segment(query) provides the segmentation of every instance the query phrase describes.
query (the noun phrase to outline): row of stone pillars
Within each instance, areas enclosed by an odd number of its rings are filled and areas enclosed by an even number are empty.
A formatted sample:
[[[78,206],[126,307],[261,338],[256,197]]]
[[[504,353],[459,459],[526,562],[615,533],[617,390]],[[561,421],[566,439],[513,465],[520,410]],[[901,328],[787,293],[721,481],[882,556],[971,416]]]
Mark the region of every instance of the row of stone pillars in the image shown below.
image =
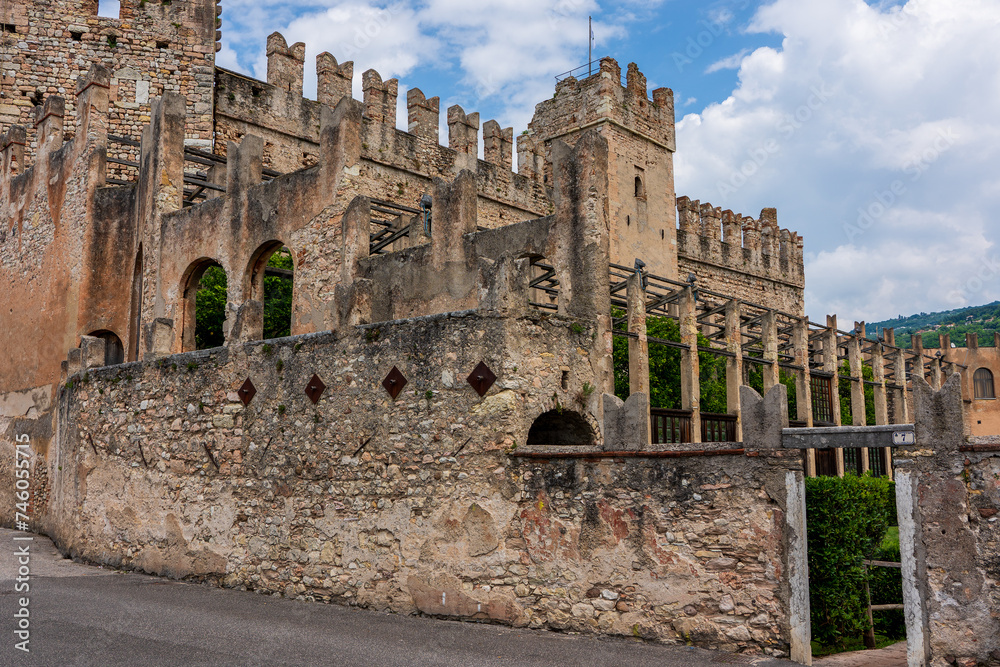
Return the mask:
[[[907,389],[907,360],[914,365],[913,372],[925,378],[925,357],[921,348],[912,351],[896,348],[893,330],[886,329],[882,340],[871,340],[863,337],[864,323],[857,323],[854,333],[838,331],[836,316],[828,316],[826,326],[810,323],[807,317],[798,318],[767,309],[759,318],[761,332],[763,384],[764,395],[779,382],[781,367],[794,374],[797,402],[795,419],[801,426],[812,427],[818,422],[813,407],[812,375],[828,377],[831,385],[829,425],[841,426],[839,395],[840,347],[846,347],[850,373],[853,426],[867,425],[863,364],[867,363],[873,370],[874,418],[877,425],[908,422]],[[671,308],[679,324],[681,343],[686,347],[681,350],[681,408],[690,412],[692,441],[701,442],[700,384],[698,348],[699,320],[699,299],[695,285],[688,285]],[[641,392],[650,396],[649,345],[646,328],[647,277],[636,272],[627,281],[627,310],[630,393]],[[728,298],[717,317],[724,328],[724,344],[715,349],[726,358],[727,411],[737,417],[737,439],[742,439],[742,420],[739,387],[744,384],[744,365],[749,362],[744,355],[743,341],[748,328],[740,300]],[[929,361],[931,387],[940,388],[945,377],[957,371],[955,366],[938,358],[926,357]],[[779,328],[781,319],[791,325],[791,362],[781,362]],[[816,475],[816,455],[809,451],[807,474]],[[837,474],[844,474],[844,454],[837,451]],[[869,469],[868,450],[862,450],[862,468]],[[892,362],[893,375],[886,378],[886,361]]]

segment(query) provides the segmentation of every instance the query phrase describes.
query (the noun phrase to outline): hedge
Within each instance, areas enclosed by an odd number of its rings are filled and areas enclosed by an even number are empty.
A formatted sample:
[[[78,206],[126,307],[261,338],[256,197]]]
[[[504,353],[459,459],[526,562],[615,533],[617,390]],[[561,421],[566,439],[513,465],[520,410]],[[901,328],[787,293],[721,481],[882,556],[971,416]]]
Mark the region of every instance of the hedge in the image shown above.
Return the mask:
[[[862,560],[874,558],[894,517],[894,486],[888,479],[850,474],[842,478],[832,477],[806,478],[806,489],[812,638],[823,645],[842,647],[846,641],[861,636],[868,626],[864,583],[867,575]]]

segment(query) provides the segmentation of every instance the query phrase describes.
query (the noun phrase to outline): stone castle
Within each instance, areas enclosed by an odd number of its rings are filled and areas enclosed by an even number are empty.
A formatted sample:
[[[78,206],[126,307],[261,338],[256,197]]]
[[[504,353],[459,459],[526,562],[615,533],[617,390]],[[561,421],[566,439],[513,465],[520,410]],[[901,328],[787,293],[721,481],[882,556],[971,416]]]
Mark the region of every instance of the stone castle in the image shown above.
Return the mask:
[[[32,449],[31,522],[73,557],[268,593],[413,613],[657,639],[807,660],[808,608],[803,639],[801,481],[804,474],[894,470],[889,449],[784,451],[775,442],[781,426],[840,426],[838,377],[850,379],[854,425],[866,425],[865,386],[873,386],[876,424],[909,423],[921,377],[938,389],[966,369],[958,362],[895,347],[891,331],[877,341],[804,316],[803,240],[766,208],[754,219],[674,194],[674,101],[669,88],[651,92],[637,66],[603,59],[593,76],[564,78],[515,143],[514,131],[455,106],[447,110],[448,146],[439,143],[439,98],[408,90],[408,132],[397,129],[397,82],[370,70],[362,74],[363,101],[352,99],[353,66],[325,53],[317,57],[318,100],[303,98],[304,46],[270,35],[266,83],[215,67],[222,8],[216,0],[123,0],[119,19],[97,17],[97,0],[40,0],[28,6],[0,2],[3,43],[14,57],[3,61],[0,106],[0,474],[13,474],[15,437],[28,436]],[[264,341],[264,279],[270,258],[283,247],[292,253],[291,337]],[[221,267],[227,278],[223,347],[197,350],[198,290],[209,267]],[[680,348],[682,410],[650,409],[648,347],[659,343]],[[726,414],[702,411],[698,358],[706,353],[726,359]],[[627,339],[629,400],[615,398],[614,340]],[[681,341],[650,340],[644,324],[649,314],[677,320]],[[750,366],[762,370],[765,400],[744,387]],[[784,385],[798,398],[790,423]]]

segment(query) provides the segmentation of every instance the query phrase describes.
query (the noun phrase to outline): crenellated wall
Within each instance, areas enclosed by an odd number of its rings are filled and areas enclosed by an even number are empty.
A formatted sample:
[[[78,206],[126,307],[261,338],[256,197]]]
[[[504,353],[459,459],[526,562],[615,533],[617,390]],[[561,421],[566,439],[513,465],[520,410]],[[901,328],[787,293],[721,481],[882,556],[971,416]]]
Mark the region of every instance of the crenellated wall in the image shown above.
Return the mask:
[[[384,80],[375,70],[362,73],[363,107],[362,136],[362,194],[416,208],[422,195],[433,191],[433,178],[452,179],[465,169],[476,174],[481,226],[491,228],[549,214],[552,210],[550,194],[541,182],[541,175],[531,178],[513,171],[513,128],[500,129],[495,121],[485,123],[491,147],[483,160],[478,159],[480,121],[478,114],[466,114],[458,105],[448,109],[448,146],[438,144],[439,98],[427,99],[418,88],[407,91],[409,133],[397,129],[398,80]],[[286,173],[317,164],[319,117],[321,105],[334,106],[350,94],[354,68],[352,62],[340,63],[328,52],[317,56],[318,102],[301,97],[302,60],[293,55],[280,33],[269,36],[269,77],[266,83],[221,69],[216,70],[215,113],[216,154],[225,155],[225,141],[239,141],[249,133],[264,138],[264,166]]]
[[[700,286],[796,315],[804,314],[804,288],[803,239],[797,233],[778,227],[776,209],[762,209],[759,220],[682,196],[677,198],[678,226],[677,232],[678,266],[682,278],[694,273]]]

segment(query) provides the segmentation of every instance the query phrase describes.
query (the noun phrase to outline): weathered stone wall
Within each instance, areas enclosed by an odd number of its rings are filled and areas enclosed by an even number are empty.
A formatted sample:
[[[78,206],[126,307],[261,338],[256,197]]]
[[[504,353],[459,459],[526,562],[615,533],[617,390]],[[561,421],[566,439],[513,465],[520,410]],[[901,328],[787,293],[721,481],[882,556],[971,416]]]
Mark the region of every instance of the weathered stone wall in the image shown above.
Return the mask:
[[[914,379],[916,446],[898,449],[895,457],[901,552],[903,556],[904,602],[906,606],[909,664],[978,666],[1000,657],[1000,452],[996,444],[967,444],[964,432],[960,377],[956,374],[937,392],[921,379]]]
[[[699,286],[795,315],[804,315],[804,285],[803,242],[799,234],[778,227],[776,209],[763,209],[758,220],[685,197],[677,197],[678,216],[677,245],[679,274],[682,278],[690,274],[696,275]]]
[[[776,655],[788,652],[784,554],[783,461],[761,455],[682,458],[600,458],[600,436],[589,410],[595,378],[587,353],[593,331],[562,317],[512,318],[460,313],[355,328],[91,371],[60,394],[60,443],[47,465],[58,473],[42,525],[63,549],[80,558],[179,577],[190,576],[265,592],[409,613],[492,620],[508,624],[642,637]],[[533,419],[554,409],[558,415],[580,415],[593,435],[589,455],[566,460],[526,458],[547,448],[526,444]],[[464,380],[481,360],[497,373],[498,383],[481,399]],[[409,381],[394,402],[379,383],[395,365]],[[328,386],[316,406],[303,393],[314,373]],[[258,392],[245,408],[236,391],[248,377]]]
[[[98,0],[33,0],[29,2],[8,2],[0,6],[0,22],[13,27],[15,31],[0,34],[8,57],[0,65],[6,97],[0,100],[0,126],[21,125],[28,127],[29,160],[38,144],[33,128],[33,108],[52,95],[67,96],[67,122],[64,130],[68,137],[73,137],[75,108],[71,95],[77,82],[94,63],[103,64],[112,71],[110,95],[110,133],[138,139],[150,116],[151,100],[171,91],[185,95],[189,120],[187,134],[192,143],[211,147],[214,60],[216,43],[216,0],[186,0],[172,3],[137,0],[122,0],[119,18],[97,17]],[[121,157],[135,160],[134,151],[121,148]]]
[[[76,85],[77,131],[74,140],[64,143],[64,104],[62,98],[52,97],[36,112],[38,144],[36,164],[15,176],[11,158],[21,147],[11,140],[25,136],[21,128],[13,128],[0,139],[4,147],[0,159],[0,277],[4,292],[3,325],[0,329],[0,393],[27,390],[57,382],[66,351],[79,345],[79,336],[98,330],[116,331],[125,341],[129,307],[128,296],[132,277],[129,269],[135,236],[131,227],[131,194],[123,189],[103,188],[105,168],[104,146],[107,129],[109,71],[95,68]]]

